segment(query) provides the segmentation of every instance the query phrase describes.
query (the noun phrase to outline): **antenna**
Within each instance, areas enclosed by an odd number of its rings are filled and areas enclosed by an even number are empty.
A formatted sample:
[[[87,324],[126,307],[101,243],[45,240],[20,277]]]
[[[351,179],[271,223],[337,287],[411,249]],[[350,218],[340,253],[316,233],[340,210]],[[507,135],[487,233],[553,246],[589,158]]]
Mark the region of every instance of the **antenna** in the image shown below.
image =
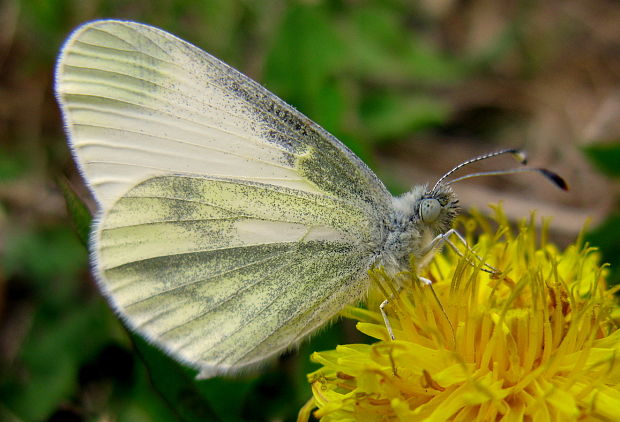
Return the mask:
[[[544,168],[516,168],[512,169],[472,173],[459,177],[446,183],[447,185],[463,180],[476,177],[485,176],[499,175],[519,173],[536,172],[541,174],[562,190],[569,190],[567,183],[563,178],[556,173]]]
[[[515,168],[511,169],[472,173],[450,180],[445,184],[449,185],[462,180],[476,177],[508,174],[534,172],[541,174],[562,190],[568,190],[568,186],[565,180],[556,173],[544,168]],[[476,162],[506,154],[511,154],[523,165],[527,164],[527,158],[525,152],[518,149],[510,148],[478,156],[468,160],[456,166],[441,177],[435,184],[431,192],[435,191],[440,184],[448,177],[458,170],[466,166]]]
[[[510,148],[478,156],[461,163],[453,168],[442,176],[435,184],[431,191],[435,191],[438,186],[448,177],[455,172],[464,167],[476,162],[506,154],[512,154],[517,161],[524,165],[527,164],[527,157],[524,151],[518,149]],[[450,183],[456,181],[461,179],[455,179]]]

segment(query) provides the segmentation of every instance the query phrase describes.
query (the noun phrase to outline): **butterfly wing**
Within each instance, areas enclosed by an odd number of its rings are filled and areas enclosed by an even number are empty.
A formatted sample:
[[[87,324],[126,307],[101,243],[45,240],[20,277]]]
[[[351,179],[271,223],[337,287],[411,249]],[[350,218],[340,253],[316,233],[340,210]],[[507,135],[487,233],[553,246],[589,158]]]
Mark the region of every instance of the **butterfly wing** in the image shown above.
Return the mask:
[[[286,349],[331,318],[342,305],[360,296],[365,288],[362,278],[384,236],[384,218],[389,210],[391,196],[373,173],[351,152],[328,133],[256,83],[201,50],[165,32],[149,26],[123,21],[95,21],[78,28],[65,44],[57,68],[56,87],[75,159],[100,207],[91,245],[98,283],[117,311],[133,328],[177,358],[202,370],[203,377],[239,370],[258,363]]]

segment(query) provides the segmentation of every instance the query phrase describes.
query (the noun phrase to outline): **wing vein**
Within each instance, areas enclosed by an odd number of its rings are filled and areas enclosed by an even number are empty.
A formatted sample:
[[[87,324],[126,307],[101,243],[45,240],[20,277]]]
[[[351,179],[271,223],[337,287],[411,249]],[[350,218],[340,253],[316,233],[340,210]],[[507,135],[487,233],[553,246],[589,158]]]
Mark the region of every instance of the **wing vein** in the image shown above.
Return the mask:
[[[81,123],[75,123],[74,126],[91,127],[105,129],[109,129],[120,132],[127,132],[162,140],[175,142],[181,144],[193,146],[241,158],[250,161],[254,161],[259,163],[263,163],[269,166],[289,170],[294,170],[294,168],[282,165],[275,162],[233,152],[218,148],[213,147],[209,145],[203,145],[191,142],[184,141],[176,138],[159,136],[154,134],[142,132],[135,130],[115,127]],[[169,152],[160,152],[151,147],[147,148],[140,148],[126,144],[120,145],[105,144],[100,141],[91,141],[87,142],[81,142],[75,145],[79,147],[90,145],[104,145],[111,148],[120,149],[131,150],[150,153],[156,152],[162,155],[168,155],[183,158],[196,158],[194,157],[187,157],[180,154],[173,154]]]
[[[89,97],[102,99],[138,107],[167,116],[171,122],[182,120],[195,125],[229,134],[240,139],[251,141],[256,145],[269,147],[282,152],[290,152],[283,148],[278,147],[277,144],[265,141],[259,138],[245,136],[224,129],[220,127],[211,126],[204,123],[184,118],[179,119],[179,116],[168,113],[159,109],[136,103],[123,100],[109,96],[90,94],[70,93],[71,96],[85,98]],[[202,133],[183,125],[179,122],[178,126],[169,123],[164,124],[174,129],[179,129],[202,136]],[[161,120],[155,119],[147,119],[144,115],[135,113],[132,115],[137,120],[141,120],[145,122],[154,121],[161,125]],[[102,106],[96,106],[95,108],[98,112],[112,114],[109,110],[105,110]],[[122,115],[127,116],[126,109]],[[68,109],[74,106],[67,106]],[[116,110],[112,109],[113,113]]]
[[[165,86],[146,79],[137,78],[129,74],[89,67],[73,65],[66,65],[66,67],[70,67],[78,69],[99,71],[131,78],[143,82],[147,82],[157,87],[162,90],[179,95],[183,99],[197,102],[198,98],[186,95],[184,90],[172,90]],[[99,86],[105,86],[118,89],[154,100],[158,103],[162,103],[162,97],[157,97],[143,90],[140,91],[128,88],[120,84],[106,83],[102,81],[97,81],[97,83],[79,79],[74,77],[65,77],[64,81],[78,83],[85,85],[89,84]],[[289,134],[287,134],[275,127],[267,125],[258,121],[253,121],[242,115],[233,113],[224,109],[215,107],[213,103],[202,104],[230,117],[238,119],[269,131],[275,132],[289,139],[295,139]],[[186,106],[180,102],[175,105],[166,100],[165,104],[175,108],[179,108],[192,113],[196,113],[196,110]],[[123,102],[123,100],[97,95],[89,94],[94,97],[108,99],[116,101]],[[185,119],[184,120],[197,124],[202,124],[200,121]],[[146,106],[135,103],[128,103],[138,106],[146,108]],[[152,108],[155,110],[165,114],[164,110]],[[88,94],[83,94],[71,93],[71,95],[83,95],[88,96]],[[215,129],[220,128],[209,126]],[[235,136],[242,136],[236,133]]]
[[[124,305],[126,310],[131,307],[145,302],[152,299],[175,291],[187,287],[200,283],[212,281],[217,278],[234,273],[240,270],[246,269],[256,265],[263,264],[281,256],[290,254],[291,250],[284,253],[273,254],[263,259],[254,261],[241,266],[229,269],[207,277],[194,280],[188,282],[163,291],[143,299]],[[241,292],[254,285],[249,285],[236,292]],[[209,308],[212,310],[219,308],[221,302],[218,302],[214,308]],[[234,294],[224,299],[224,303],[230,300]],[[168,312],[177,309],[177,307],[173,308],[167,310]],[[162,314],[158,314],[160,317]]]
[[[138,259],[125,263],[116,265],[111,267],[107,267],[102,270],[106,271],[116,269],[125,266],[133,264],[161,258],[174,256],[177,257],[213,252],[224,251],[261,246],[281,245],[290,244],[297,244],[297,241],[287,241],[274,242],[256,243],[223,247],[208,249],[201,249],[165,255],[161,255]],[[99,252],[107,248],[105,247],[100,247]]]
[[[327,195],[319,195],[311,193],[306,194],[312,197],[305,197],[295,193],[307,193],[302,191],[291,188],[286,188],[291,191],[286,191],[282,188],[274,185],[264,184],[258,184],[256,185],[261,185],[259,188],[269,191],[275,191],[280,194],[299,199],[306,202],[313,202],[320,198],[328,198],[334,203],[323,203],[320,205],[324,208],[336,209],[344,205],[350,205],[350,203],[344,200]],[[217,206],[201,200],[180,198],[175,197],[148,195],[143,196],[131,195],[126,195],[122,198],[131,198],[135,199],[142,198],[180,200],[207,205]],[[218,181],[242,186],[251,186],[256,187],[254,183],[252,182],[243,183],[240,179],[238,184],[235,179],[219,178]],[[228,210],[223,207],[218,207],[224,210]],[[271,188],[281,188],[279,189],[269,189]]]
[[[263,282],[260,278],[255,281],[234,292],[234,293],[208,310],[197,315],[177,326],[164,331],[158,334],[162,337],[169,333],[195,321],[212,312],[222,307],[224,304],[229,302],[243,293]],[[289,260],[280,265],[273,268],[273,272],[289,267],[294,263]],[[182,345],[177,349],[180,350],[190,343],[186,343]],[[288,255],[292,251],[288,251],[278,256]],[[271,303],[277,299],[277,295]],[[264,309],[258,314],[261,315]]]
[[[244,358],[263,344],[268,340],[270,336],[268,335],[258,342],[254,343],[250,349],[246,351],[240,356],[236,357],[235,363],[240,362]],[[276,332],[286,325],[290,321],[299,316],[299,313],[290,313],[292,314],[276,327],[278,328],[272,332]],[[227,358],[233,353],[232,351],[227,354],[221,357],[219,363],[223,362]],[[327,279],[330,281],[347,278],[347,276],[338,276]],[[231,338],[235,333],[240,331],[240,330],[245,327],[241,326],[230,335],[225,338]],[[260,314],[264,313],[268,307],[271,307],[275,302],[275,298],[266,308],[262,310]],[[255,315],[246,325],[257,319],[258,315]],[[314,302],[319,303],[320,299]],[[352,277],[351,273],[348,277]],[[204,356],[204,351],[202,353]],[[321,280],[325,281],[324,279]],[[208,351],[209,349],[205,350]]]
[[[169,169],[141,164],[137,164],[126,162],[115,161],[107,160],[90,160],[85,162],[89,164],[110,164],[114,165],[131,167],[142,168],[160,171],[163,174],[169,172]],[[308,182],[304,179],[296,179],[272,177],[261,177],[247,176],[235,175],[234,178],[235,180],[244,181],[244,180],[251,181],[259,180],[276,181],[297,181]],[[231,176],[224,174],[217,174],[213,173],[208,175],[211,177],[215,177],[223,179]],[[130,198],[130,196],[125,196],[122,198]]]

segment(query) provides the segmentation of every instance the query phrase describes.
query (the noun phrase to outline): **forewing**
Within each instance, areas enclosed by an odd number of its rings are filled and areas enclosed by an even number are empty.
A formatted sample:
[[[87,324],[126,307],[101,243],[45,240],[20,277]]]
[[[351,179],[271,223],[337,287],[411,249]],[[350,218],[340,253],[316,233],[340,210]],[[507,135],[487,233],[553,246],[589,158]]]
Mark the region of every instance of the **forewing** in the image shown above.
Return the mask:
[[[345,304],[360,297],[366,290],[365,272],[370,264],[376,230],[360,209],[341,201],[282,187],[225,179],[168,176],[149,179],[121,197],[99,223],[95,234],[97,271],[102,289],[128,324],[180,360],[199,368],[203,377],[242,370],[281,352],[327,321]]]
[[[390,196],[381,182],[354,154],[327,132],[253,81],[200,49],[156,28],[132,22],[103,20],[89,23],[77,29],[65,44],[57,67],[56,88],[75,157],[99,203],[105,208],[138,183],[150,177],[172,173],[224,177],[283,186],[314,193],[325,193],[365,206],[371,205],[369,212],[388,205]]]

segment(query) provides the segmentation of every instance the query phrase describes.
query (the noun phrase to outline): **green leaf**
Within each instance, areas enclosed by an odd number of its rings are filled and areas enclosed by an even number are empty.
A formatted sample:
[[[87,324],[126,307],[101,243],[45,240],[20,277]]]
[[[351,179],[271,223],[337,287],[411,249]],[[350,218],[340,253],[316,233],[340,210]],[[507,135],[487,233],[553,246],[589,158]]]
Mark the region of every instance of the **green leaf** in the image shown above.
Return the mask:
[[[324,9],[315,6],[295,5],[287,11],[272,47],[267,56],[265,67],[264,79],[268,88],[276,93],[288,102],[298,107],[301,111],[310,116],[315,116],[319,114],[323,105],[318,99],[331,76],[337,73],[346,61],[346,51],[333,28]]]
[[[211,407],[207,399],[201,392],[195,379],[196,371],[183,367],[154,346],[149,344],[141,337],[132,333],[131,337],[136,349],[145,365],[152,385],[154,389],[181,420],[190,422],[195,421],[217,421],[221,419]]]
[[[84,246],[88,248],[91,220],[92,222],[92,216],[89,210],[83,201],[77,195],[65,177],[62,176],[57,178],[57,183],[60,188],[73,224],[79,239]]]
[[[5,182],[14,180],[23,175],[28,169],[28,165],[23,155],[17,154],[13,151],[10,151],[0,146],[0,182]]]
[[[378,139],[399,139],[418,131],[438,126],[444,123],[448,118],[450,113],[447,105],[441,102],[426,96],[409,96],[380,92],[368,97],[361,105],[361,113],[363,121],[372,137]]]
[[[611,215],[601,224],[598,227],[586,234],[585,239],[590,245],[599,248],[603,255],[603,262],[611,263],[611,273],[607,283],[612,287],[620,283],[620,214],[616,213]]]
[[[42,293],[48,294],[51,286],[63,288],[70,285],[55,286],[53,280],[68,280],[74,278],[86,266],[87,256],[84,249],[79,243],[73,233],[66,226],[36,226],[34,227],[11,227],[6,236],[5,248],[0,259],[0,263],[4,267],[5,277],[20,276],[27,280],[31,280],[42,287]],[[55,295],[59,295],[59,291],[55,291]]]
[[[620,177],[620,141],[615,141],[613,142],[609,142],[593,144],[583,148],[584,153],[599,170],[611,177]]]
[[[253,376],[249,378],[241,376],[231,378],[216,378],[199,382],[198,387],[204,396],[208,398],[209,403],[222,420],[233,422],[241,422],[247,419],[242,416],[243,406],[249,395],[255,395],[255,391],[258,386],[259,376]],[[255,411],[254,416],[259,414],[264,415],[264,408],[259,412]]]
[[[349,66],[353,72],[367,79],[375,80],[381,83],[392,81],[409,84],[414,81],[421,85],[453,83],[463,78],[468,72],[467,66],[459,60],[448,55],[441,49],[420,36],[420,31],[414,31],[403,16],[401,11],[395,8],[387,8],[382,5],[366,3],[365,7],[360,5],[353,11],[351,19],[345,23],[347,47],[352,58]]]
[[[44,420],[64,401],[68,400],[78,388],[77,379],[80,366],[94,355],[105,340],[105,323],[101,317],[101,302],[91,302],[66,311],[61,317],[51,315],[44,308],[40,308],[35,317],[33,327],[22,349],[18,362],[11,368],[14,372],[0,386],[0,395],[3,399],[4,405],[23,420],[29,421]]]

